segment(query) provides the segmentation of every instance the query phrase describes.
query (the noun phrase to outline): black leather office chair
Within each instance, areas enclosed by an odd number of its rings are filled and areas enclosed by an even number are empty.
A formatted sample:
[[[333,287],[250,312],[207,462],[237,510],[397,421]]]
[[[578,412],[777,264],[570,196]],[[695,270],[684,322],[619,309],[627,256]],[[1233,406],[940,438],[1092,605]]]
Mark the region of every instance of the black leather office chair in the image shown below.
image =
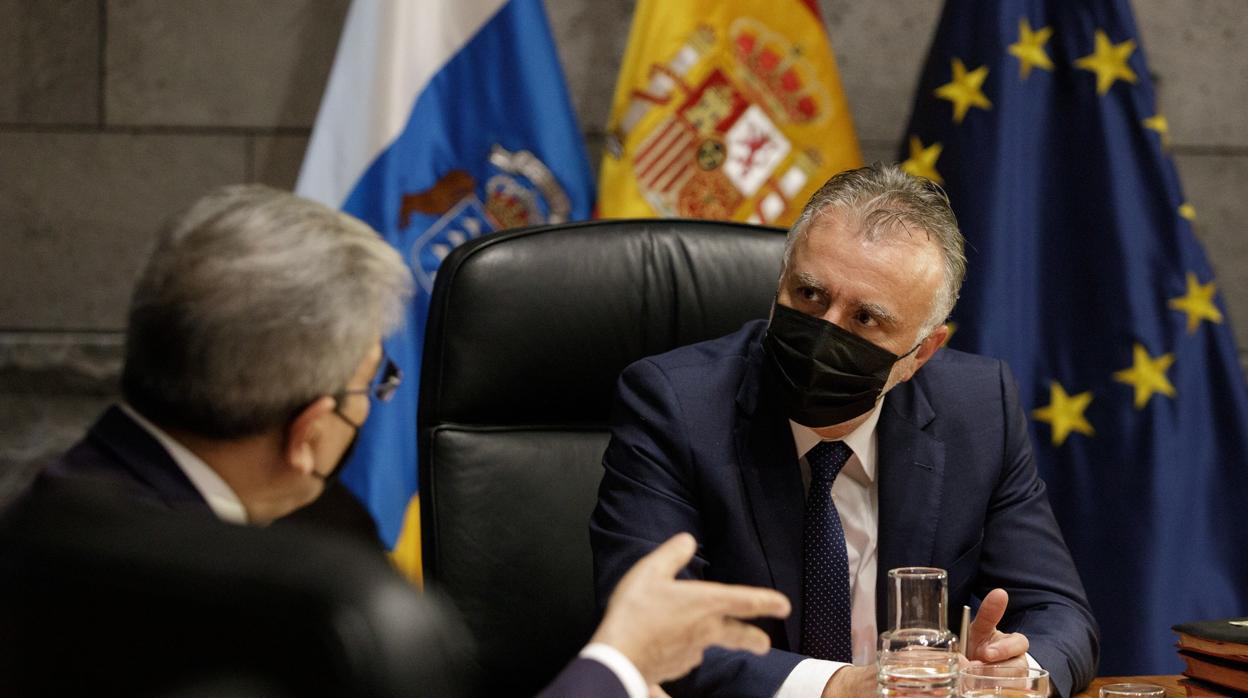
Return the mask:
[[[0,696],[33,696],[463,696],[472,694],[468,636],[454,612],[434,597],[422,597],[394,572],[379,554],[348,541],[296,528],[267,530],[229,525],[205,516],[159,510],[102,487],[68,483],[34,493],[0,517]]]
[[[780,230],[730,223],[670,220],[613,220],[504,231],[459,246],[443,263],[436,279],[426,333],[418,414],[425,579],[456,602],[477,644],[482,676],[496,695],[533,695],[586,643],[599,617],[593,595],[588,519],[595,502],[615,381],[623,368],[637,359],[736,330],[747,320],[766,317],[780,268],[784,237]]]

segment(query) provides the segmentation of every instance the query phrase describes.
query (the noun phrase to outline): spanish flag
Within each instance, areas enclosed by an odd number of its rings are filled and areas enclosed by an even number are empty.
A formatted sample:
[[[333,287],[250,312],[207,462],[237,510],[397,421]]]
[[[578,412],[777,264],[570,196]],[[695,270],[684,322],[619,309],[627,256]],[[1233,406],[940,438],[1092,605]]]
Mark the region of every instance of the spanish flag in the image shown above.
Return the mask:
[[[833,174],[861,164],[861,156],[833,54],[814,0],[639,0],[615,93],[600,177],[598,214],[603,217],[680,217],[735,220],[788,226],[810,195]]]

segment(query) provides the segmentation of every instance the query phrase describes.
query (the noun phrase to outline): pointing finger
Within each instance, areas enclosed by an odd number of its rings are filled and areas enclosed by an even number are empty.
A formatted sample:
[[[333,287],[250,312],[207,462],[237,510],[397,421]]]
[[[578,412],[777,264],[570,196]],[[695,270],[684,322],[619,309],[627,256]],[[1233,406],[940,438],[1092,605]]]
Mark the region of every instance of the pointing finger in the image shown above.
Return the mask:
[[[789,599],[783,594],[772,589],[696,581],[681,581],[679,583],[695,602],[702,604],[721,615],[739,618],[752,618],[764,616],[780,618],[788,617],[791,609]]]
[[[770,647],[770,637],[760,629],[752,625],[731,619],[725,619],[711,644],[729,649],[745,650],[758,655],[765,654]]]
[[[692,535],[683,532],[675,535],[640,560],[634,569],[641,570],[643,575],[649,577],[661,577],[670,579],[675,577],[677,573],[687,565],[696,550],[696,542]]]
[[[1008,594],[1002,589],[994,589],[984,598],[970,627],[968,647],[972,655],[977,655],[979,647],[991,638],[998,624],[1003,617],[1008,604]]]

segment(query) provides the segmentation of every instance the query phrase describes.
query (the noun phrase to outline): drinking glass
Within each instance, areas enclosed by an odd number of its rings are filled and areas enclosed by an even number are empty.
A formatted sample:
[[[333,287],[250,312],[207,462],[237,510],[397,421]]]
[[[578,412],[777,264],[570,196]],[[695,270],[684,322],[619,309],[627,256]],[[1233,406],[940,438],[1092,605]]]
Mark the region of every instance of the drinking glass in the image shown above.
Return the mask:
[[[877,694],[889,698],[951,698],[956,695],[958,661],[956,636],[948,630],[945,610],[947,605],[947,574],[942,568],[908,567],[890,570],[888,574],[888,630],[881,633],[878,657]]]
[[[982,665],[964,668],[959,674],[959,695],[965,698],[1001,697],[1020,698],[1048,698],[1050,691],[1049,673],[1045,670],[1024,667],[991,665]]]
[[[1100,687],[1099,698],[1147,697],[1152,698],[1164,698],[1166,692],[1162,687],[1151,684],[1135,683],[1117,683]]]
[[[888,571],[888,625],[890,630],[921,628],[947,630],[947,575],[944,569],[926,567],[902,567]]]
[[[881,634],[880,650],[878,654],[877,695],[887,698],[952,698],[957,695],[958,658],[956,636],[949,632],[930,628],[913,628],[887,631]]]

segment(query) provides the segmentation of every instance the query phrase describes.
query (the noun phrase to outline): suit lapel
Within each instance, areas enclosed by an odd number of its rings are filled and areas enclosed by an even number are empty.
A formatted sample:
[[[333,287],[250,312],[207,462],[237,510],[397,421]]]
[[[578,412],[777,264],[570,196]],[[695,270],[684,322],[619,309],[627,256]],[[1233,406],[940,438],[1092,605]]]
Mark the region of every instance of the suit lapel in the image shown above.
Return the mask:
[[[774,394],[760,379],[762,368],[760,345],[754,342],[743,382],[737,397],[738,414],[734,436],[746,494],[774,587],[790,599],[792,611],[784,623],[789,649],[796,651],[800,645],[802,552],[801,548],[804,508],[803,487],[791,430]]]
[[[112,405],[90,430],[90,437],[104,450],[112,454],[116,462],[128,472],[131,477],[153,493],[171,509],[208,509],[207,503],[182,470],[159,442],[118,407]]]
[[[936,415],[918,383],[911,381],[896,387],[887,395],[878,426],[878,479],[879,531],[876,599],[877,627],[882,631],[887,630],[887,574],[890,569],[907,566],[928,566],[932,563],[935,534],[938,525],[945,466],[944,445],[925,430]]]

